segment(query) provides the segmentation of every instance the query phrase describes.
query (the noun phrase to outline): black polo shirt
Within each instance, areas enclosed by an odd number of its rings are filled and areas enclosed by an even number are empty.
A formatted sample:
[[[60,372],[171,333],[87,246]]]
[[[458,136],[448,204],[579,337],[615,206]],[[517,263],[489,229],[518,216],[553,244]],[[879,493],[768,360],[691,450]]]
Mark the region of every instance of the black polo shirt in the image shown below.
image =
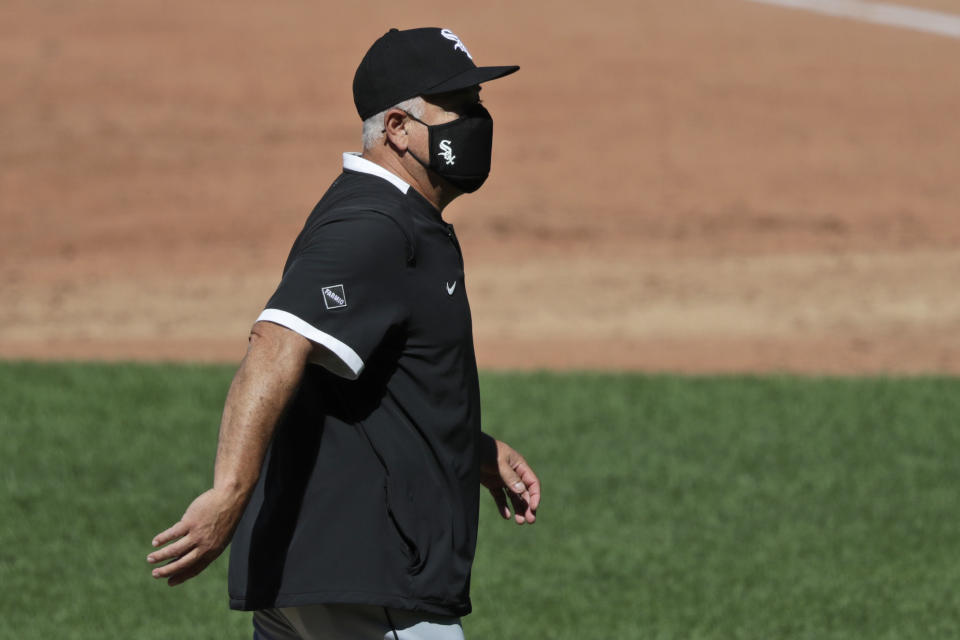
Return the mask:
[[[330,356],[308,366],[301,386],[275,433],[252,498],[234,536],[230,556],[229,589],[232,608],[244,610],[323,603],[362,603],[452,615],[470,613],[469,582],[478,522],[480,409],[478,382],[461,252],[453,231],[434,207],[398,177],[354,154],[344,154],[344,169],[315,208],[291,250],[281,282],[259,319],[284,325],[326,348]]]

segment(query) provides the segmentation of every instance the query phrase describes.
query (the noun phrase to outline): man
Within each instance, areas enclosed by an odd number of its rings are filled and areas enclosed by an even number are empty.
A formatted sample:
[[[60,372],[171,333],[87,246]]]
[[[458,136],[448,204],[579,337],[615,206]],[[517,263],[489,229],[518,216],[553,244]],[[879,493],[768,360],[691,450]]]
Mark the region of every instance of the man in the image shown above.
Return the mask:
[[[344,155],[344,170],[317,205],[290,251],[281,283],[252,329],[248,351],[228,392],[220,430],[213,488],[197,497],[177,523],[153,539],[153,576],[177,585],[201,572],[232,540],[229,587],[232,609],[254,610],[255,638],[463,638],[459,618],[470,612],[469,581],[476,540],[479,484],[488,487],[503,518],[533,524],[540,499],[539,480],[516,450],[480,432],[479,391],[461,252],[452,228],[440,214],[456,196],[479,189],[490,169],[492,119],[479,101],[479,84],[515,72],[519,67],[476,67],[462,40],[446,29],[390,30],[373,44],[355,72],[354,101],[364,125],[364,153]]]

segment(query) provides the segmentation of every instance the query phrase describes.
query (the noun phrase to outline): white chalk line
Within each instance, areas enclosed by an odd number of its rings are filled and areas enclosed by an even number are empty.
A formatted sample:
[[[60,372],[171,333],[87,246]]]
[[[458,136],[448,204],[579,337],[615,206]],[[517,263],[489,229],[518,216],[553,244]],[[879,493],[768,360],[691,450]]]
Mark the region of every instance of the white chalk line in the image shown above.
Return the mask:
[[[869,2],[858,0],[748,0],[752,2],[807,10],[829,15],[855,19],[866,22],[904,28],[956,38],[960,38],[960,15],[887,3]]]

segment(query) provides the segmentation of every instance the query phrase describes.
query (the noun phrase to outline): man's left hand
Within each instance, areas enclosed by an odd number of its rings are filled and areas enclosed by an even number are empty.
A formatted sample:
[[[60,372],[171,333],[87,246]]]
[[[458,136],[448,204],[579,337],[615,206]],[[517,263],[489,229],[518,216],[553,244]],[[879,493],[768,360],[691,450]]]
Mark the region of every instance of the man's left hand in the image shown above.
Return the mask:
[[[510,504],[512,504],[514,518],[517,524],[534,523],[536,519],[536,512],[539,506],[541,493],[539,480],[524,458],[515,450],[505,443],[483,434],[482,448],[481,483],[489,490],[495,501],[499,512],[504,519],[511,519]]]

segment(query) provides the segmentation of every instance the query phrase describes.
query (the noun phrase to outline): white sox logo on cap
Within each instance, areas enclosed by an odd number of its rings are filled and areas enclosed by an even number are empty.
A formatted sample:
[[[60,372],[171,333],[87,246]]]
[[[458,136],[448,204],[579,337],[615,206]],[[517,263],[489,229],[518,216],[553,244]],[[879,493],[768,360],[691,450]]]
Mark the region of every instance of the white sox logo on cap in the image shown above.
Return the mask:
[[[478,67],[460,37],[450,30],[437,27],[424,27],[405,30],[391,29],[375,41],[358,65],[353,81],[353,96],[358,115],[364,120],[405,100],[419,95],[442,94],[469,88],[513,73],[519,68],[515,65]]]
[[[454,50],[460,50],[467,55],[469,59],[474,60],[469,52],[458,36],[448,29],[442,29],[441,34],[443,37],[454,42]]]

